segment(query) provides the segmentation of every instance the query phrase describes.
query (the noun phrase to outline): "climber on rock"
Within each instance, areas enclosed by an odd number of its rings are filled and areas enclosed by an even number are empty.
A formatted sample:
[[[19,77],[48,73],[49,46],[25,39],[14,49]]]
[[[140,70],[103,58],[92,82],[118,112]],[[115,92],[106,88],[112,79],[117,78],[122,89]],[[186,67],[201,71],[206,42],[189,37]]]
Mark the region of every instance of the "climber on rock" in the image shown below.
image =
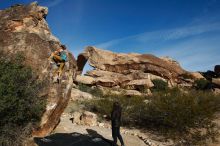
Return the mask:
[[[61,78],[63,71],[63,70],[65,66],[65,61],[66,63],[68,59],[67,56],[66,46],[65,45],[61,45],[57,50],[52,53],[51,54],[49,58],[49,60],[55,63],[58,68],[53,71],[53,77],[57,77],[56,79],[59,83],[59,81]]]

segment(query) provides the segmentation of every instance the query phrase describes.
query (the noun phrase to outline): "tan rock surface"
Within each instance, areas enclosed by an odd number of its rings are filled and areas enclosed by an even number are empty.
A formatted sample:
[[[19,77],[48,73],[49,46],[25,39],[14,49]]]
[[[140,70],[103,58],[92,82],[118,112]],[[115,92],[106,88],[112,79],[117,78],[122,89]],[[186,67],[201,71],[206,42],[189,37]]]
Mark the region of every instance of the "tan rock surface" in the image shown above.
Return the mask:
[[[132,53],[126,54],[120,53],[116,53],[109,51],[96,48],[90,46],[85,49],[85,51],[78,56],[77,65],[78,63],[78,74],[82,73],[82,70],[88,59],[89,64],[95,69],[88,71],[85,75],[87,78],[92,77],[94,82],[90,82],[91,85],[100,85],[106,87],[113,87],[118,86],[125,89],[139,89],[138,85],[143,87],[140,88],[145,88],[149,89],[149,88],[153,87],[152,80],[159,79],[168,82],[169,87],[178,86],[189,87],[193,85],[194,80],[204,78],[200,73],[196,72],[188,72],[181,68],[180,64],[176,61],[168,57],[163,57],[159,58],[153,55],[147,54],[142,54]]]
[[[197,72],[194,72],[190,73],[193,78],[196,79],[206,79],[200,74],[202,73]]]
[[[83,115],[79,112],[74,112],[73,115],[72,119],[73,118],[72,124],[73,123],[80,125],[81,121],[81,115]]]
[[[134,88],[137,88],[135,86],[143,86],[147,88],[150,88],[154,86],[154,85],[150,79],[142,79],[138,80],[133,80],[127,83],[126,86],[134,86]]]
[[[97,126],[98,122],[97,121],[97,115],[94,113],[87,111],[83,111],[85,112],[74,112],[73,115],[72,120],[73,118],[73,123],[78,125],[93,126]]]
[[[95,79],[94,78],[89,76],[85,76],[77,75],[76,78],[76,80],[78,83],[87,84],[91,85],[95,83]]]
[[[134,90],[125,90],[125,95],[130,96],[141,96],[143,94],[139,92],[140,91]]]
[[[91,112],[87,111],[83,112],[83,113],[81,117],[81,124],[83,125],[92,126],[96,126],[97,124],[97,115]]]
[[[220,87],[220,78],[212,78],[212,83]]]
[[[61,44],[58,39],[54,36],[52,34],[45,19],[48,11],[48,9],[44,7],[38,6],[37,3],[32,3],[29,5],[20,5],[14,6],[5,10],[0,11],[0,50],[10,55],[16,54],[18,52],[23,52],[26,58],[25,63],[32,68],[34,72],[39,76],[39,80],[50,80],[50,76],[51,68],[48,61],[48,58],[51,52],[53,51]],[[69,62],[69,67],[65,68],[66,75],[63,81],[62,85],[54,84],[49,84],[41,94],[47,98],[47,105],[39,127],[33,131],[33,136],[44,136],[50,133],[55,127],[58,123],[61,115],[67,105],[70,98],[72,85],[73,85],[74,74],[76,71],[76,62],[71,53],[68,54]]]
[[[71,100],[75,101],[76,100],[88,100],[93,99],[93,96],[90,94],[86,92],[83,92],[78,89],[72,88],[71,96]]]
[[[220,89],[218,88],[214,88],[214,94],[220,94]]]
[[[104,50],[99,49],[94,47],[87,47],[84,52],[84,53],[80,54],[79,57],[83,58],[84,55],[85,60],[88,59],[90,65],[96,68],[101,70],[114,72],[118,73],[127,74],[131,72],[130,70],[141,70],[144,72],[154,73],[165,78],[169,79],[176,78],[187,71],[184,70],[178,65],[174,63],[169,62],[152,55],[148,54],[136,54],[132,53],[128,54],[117,53],[117,54],[110,51]]]

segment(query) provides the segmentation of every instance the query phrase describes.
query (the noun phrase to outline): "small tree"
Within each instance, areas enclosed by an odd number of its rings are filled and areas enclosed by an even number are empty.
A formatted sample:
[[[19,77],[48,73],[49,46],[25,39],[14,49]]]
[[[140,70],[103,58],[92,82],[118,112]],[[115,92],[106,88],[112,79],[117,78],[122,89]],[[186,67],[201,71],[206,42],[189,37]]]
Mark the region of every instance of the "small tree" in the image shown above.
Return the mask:
[[[168,89],[168,83],[160,79],[156,79],[152,80],[152,81],[154,85],[153,89],[152,87],[153,91],[164,91]]]

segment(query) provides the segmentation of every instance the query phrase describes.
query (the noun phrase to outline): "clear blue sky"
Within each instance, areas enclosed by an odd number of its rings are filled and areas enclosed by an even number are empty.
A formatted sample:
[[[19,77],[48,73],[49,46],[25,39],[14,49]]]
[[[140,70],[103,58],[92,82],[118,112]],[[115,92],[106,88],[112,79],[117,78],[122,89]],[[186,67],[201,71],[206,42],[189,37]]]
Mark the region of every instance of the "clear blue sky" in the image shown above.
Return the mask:
[[[169,56],[180,62],[184,69],[192,71],[198,71],[213,70],[214,64],[220,64],[220,0],[40,0],[37,2],[41,5],[49,7],[49,13],[47,17],[47,20],[54,35],[60,39],[62,43],[66,44],[76,57],[87,46],[91,45],[117,52],[123,52],[150,53],[159,56]],[[0,9],[3,9],[17,3],[22,3],[26,4],[33,1],[31,0],[1,0]]]

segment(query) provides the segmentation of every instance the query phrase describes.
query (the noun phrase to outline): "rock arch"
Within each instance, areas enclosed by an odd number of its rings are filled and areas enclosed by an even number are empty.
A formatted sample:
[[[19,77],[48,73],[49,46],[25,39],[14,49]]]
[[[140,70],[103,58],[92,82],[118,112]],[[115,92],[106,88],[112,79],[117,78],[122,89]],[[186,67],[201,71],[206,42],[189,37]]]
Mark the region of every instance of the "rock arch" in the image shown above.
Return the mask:
[[[84,53],[82,53],[78,55],[77,60],[77,64],[78,70],[77,71],[77,75],[81,75],[83,71],[84,67],[88,60],[88,56]]]

